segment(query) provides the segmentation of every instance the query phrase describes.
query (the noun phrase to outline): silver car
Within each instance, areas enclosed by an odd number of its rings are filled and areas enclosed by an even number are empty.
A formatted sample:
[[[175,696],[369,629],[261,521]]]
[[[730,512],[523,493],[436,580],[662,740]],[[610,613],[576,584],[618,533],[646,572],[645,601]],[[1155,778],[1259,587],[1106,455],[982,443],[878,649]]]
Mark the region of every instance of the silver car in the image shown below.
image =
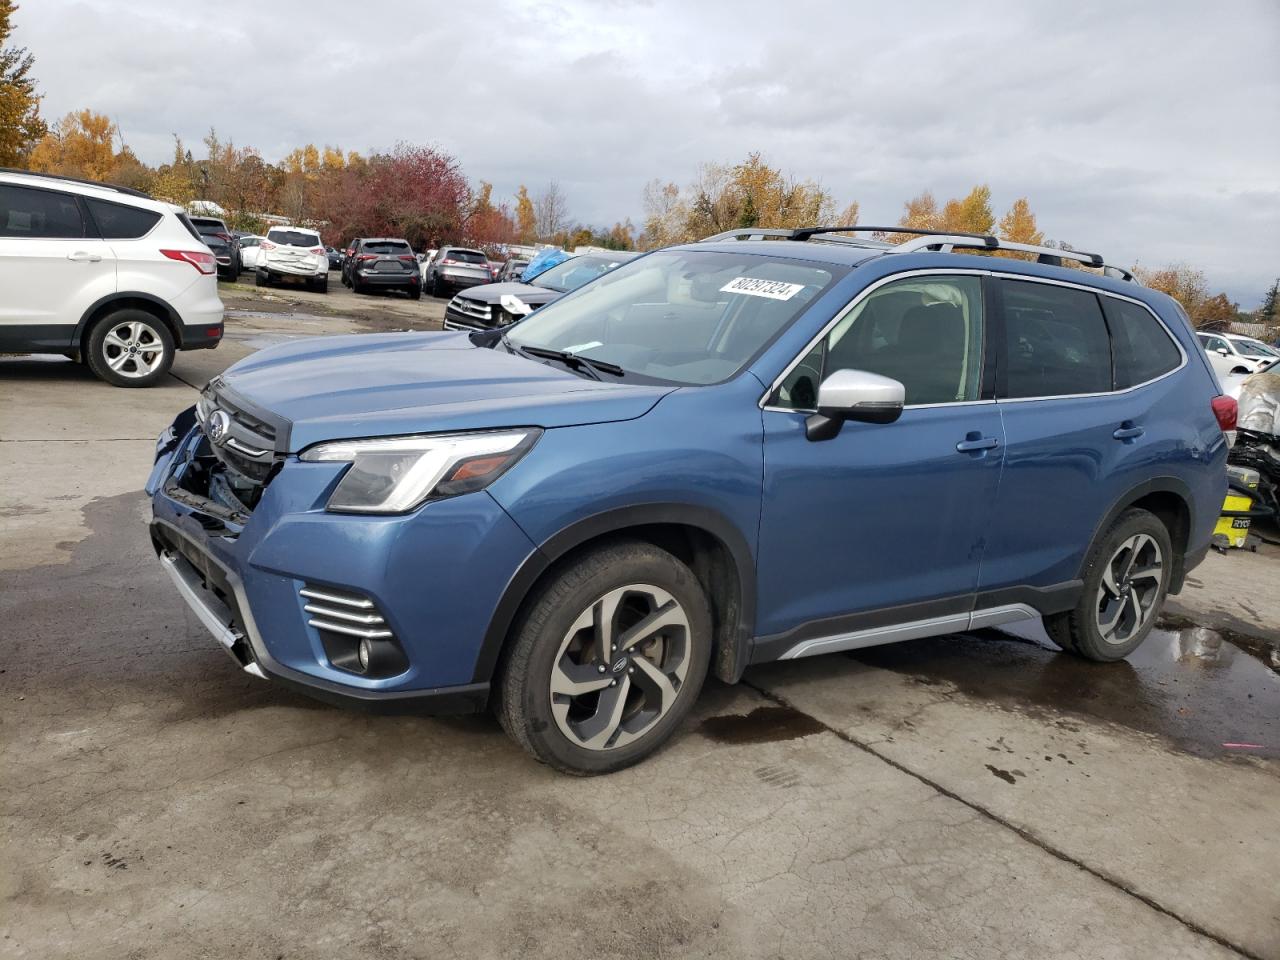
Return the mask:
[[[425,288],[435,297],[444,297],[459,289],[492,282],[488,259],[484,253],[476,249],[449,246],[445,246],[438,249],[424,269],[423,278]]]

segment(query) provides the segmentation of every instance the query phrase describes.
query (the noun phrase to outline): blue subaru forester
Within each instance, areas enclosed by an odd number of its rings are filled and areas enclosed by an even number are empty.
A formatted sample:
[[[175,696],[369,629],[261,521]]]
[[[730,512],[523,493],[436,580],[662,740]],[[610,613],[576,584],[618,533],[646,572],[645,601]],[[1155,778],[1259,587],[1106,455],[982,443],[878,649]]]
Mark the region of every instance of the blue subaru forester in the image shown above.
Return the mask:
[[[708,673],[735,683],[747,666],[1040,617],[1063,649],[1097,661],[1120,660],[1145,639],[1164,600],[1205,555],[1226,488],[1224,465],[1234,415],[1177,304],[1094,255],[1027,247],[978,236],[923,234],[896,245],[820,229],[738,232],[641,256],[504,329],[481,333],[412,333],[318,339],[265,349],[218,376],[160,438],[150,483],[154,547],[181,594],[244,670],[329,699],[442,713],[494,709],[507,732],[536,758],[572,774],[623,768],[657,749],[686,717]]]

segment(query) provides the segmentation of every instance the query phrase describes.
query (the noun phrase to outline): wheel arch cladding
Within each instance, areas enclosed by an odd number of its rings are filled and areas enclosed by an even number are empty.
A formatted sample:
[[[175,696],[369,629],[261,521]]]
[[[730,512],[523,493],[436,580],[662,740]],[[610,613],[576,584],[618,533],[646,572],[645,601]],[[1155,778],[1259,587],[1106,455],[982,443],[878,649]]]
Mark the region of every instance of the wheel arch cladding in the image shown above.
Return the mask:
[[[1174,567],[1170,581],[1169,593],[1178,593],[1181,589],[1186,570],[1185,558],[1194,519],[1191,492],[1181,480],[1171,477],[1162,477],[1150,480],[1133,488],[1118,500],[1095,530],[1090,547],[1110,528],[1124,511],[1131,509],[1143,509],[1155,515],[1168,530],[1173,553]],[[1084,576],[1083,564],[1079,575]]]
[[[165,324],[177,350],[183,347],[182,326],[171,307],[163,301],[151,295],[137,292],[113,293],[98,300],[85,311],[76,329],[75,343],[82,351],[87,344],[87,338],[94,325],[105,316],[117,310],[128,309],[137,309],[150,314]]]
[[[478,682],[491,680],[515,624],[541,585],[566,564],[585,551],[606,543],[629,540],[651,543],[675,556],[691,568],[705,591],[712,614],[714,632],[711,669],[716,677],[728,683],[737,682],[749,661],[749,645],[754,632],[756,593],[754,559],[745,537],[731,523],[710,509],[672,504],[657,504],[623,508],[582,519],[549,539],[513,574],[492,617],[477,660],[473,679]]]

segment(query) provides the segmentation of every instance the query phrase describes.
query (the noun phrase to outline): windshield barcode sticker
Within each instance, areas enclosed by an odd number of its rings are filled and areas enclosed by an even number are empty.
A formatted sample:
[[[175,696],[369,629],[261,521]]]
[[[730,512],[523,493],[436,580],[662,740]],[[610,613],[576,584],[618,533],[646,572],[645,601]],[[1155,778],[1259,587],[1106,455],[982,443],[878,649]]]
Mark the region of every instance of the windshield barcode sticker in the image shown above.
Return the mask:
[[[746,277],[737,277],[720,288],[720,292],[763,297],[778,300],[788,300],[804,288],[805,284],[800,284]]]

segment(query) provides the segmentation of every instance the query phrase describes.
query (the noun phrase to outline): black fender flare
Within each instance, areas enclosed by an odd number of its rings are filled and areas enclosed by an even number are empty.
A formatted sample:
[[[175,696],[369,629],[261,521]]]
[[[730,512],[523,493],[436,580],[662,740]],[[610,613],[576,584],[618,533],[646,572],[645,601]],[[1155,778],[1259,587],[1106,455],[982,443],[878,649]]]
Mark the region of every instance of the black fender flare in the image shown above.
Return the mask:
[[[183,323],[181,318],[170,304],[154,295],[137,291],[118,291],[100,298],[86,309],[76,326],[72,344],[77,345],[82,343],[86,328],[91,318],[113,303],[119,301],[144,301],[159,308],[174,338],[175,346],[180,350],[183,345]]]
[[[1144,497],[1154,493],[1169,493],[1178,496],[1185,505],[1188,513],[1188,538],[1195,527],[1197,519],[1195,502],[1189,486],[1179,478],[1172,476],[1162,476],[1147,480],[1132,487],[1117,499],[1095,527],[1076,576],[1083,580],[1087,563],[1094,544],[1103,533],[1112,525],[1122,512]],[[1185,553],[1175,556],[1175,566],[1170,586],[1170,593],[1179,591],[1186,571]],[[1225,476],[1223,490],[1225,497],[1226,485]]]
[[[511,628],[522,605],[541,576],[562,557],[585,543],[638,527],[663,524],[696,528],[718,540],[730,553],[738,580],[739,600],[736,629],[726,640],[732,643],[733,680],[738,679],[748,663],[750,643],[754,635],[757,593],[754,556],[746,539],[736,525],[712,508],[680,503],[649,503],[612,509],[576,521],[542,542],[510,578],[490,619],[473,672],[473,682],[486,682],[491,680]]]

